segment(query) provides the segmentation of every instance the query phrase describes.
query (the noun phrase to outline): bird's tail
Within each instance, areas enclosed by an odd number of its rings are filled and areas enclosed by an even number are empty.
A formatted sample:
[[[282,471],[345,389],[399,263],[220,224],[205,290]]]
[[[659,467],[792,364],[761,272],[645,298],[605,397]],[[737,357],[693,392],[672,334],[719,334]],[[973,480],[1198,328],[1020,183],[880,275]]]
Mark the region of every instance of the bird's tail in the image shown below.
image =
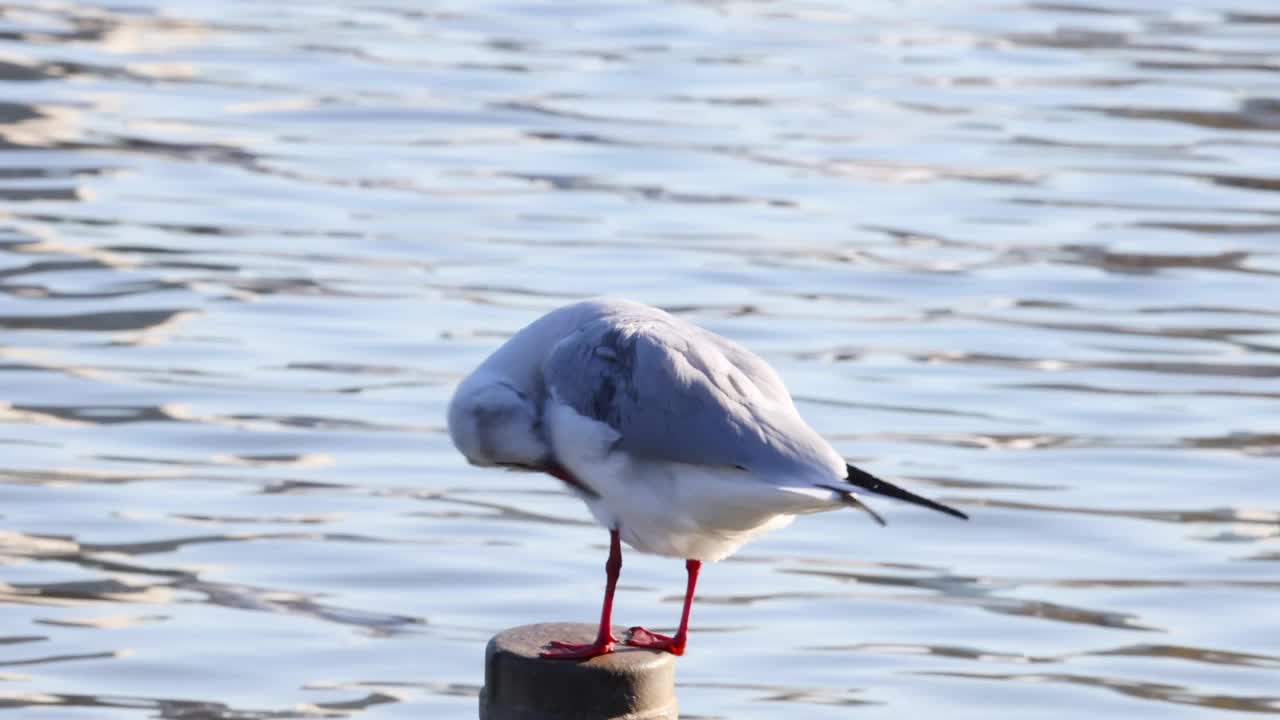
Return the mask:
[[[886,526],[887,524],[883,517],[869,506],[863,503],[849,488],[845,488],[833,485],[821,485],[820,487],[832,491],[838,495],[841,502],[849,507],[863,511],[870,515],[879,525]]]
[[[913,493],[874,476],[856,467],[847,464],[847,482],[873,493],[915,504],[962,519],[967,520],[968,516],[963,512]],[[883,525],[885,521],[846,491],[841,492],[838,488],[830,487],[841,494],[842,500],[846,498],[846,492],[853,502],[846,499],[846,503],[859,507],[868,511]]]

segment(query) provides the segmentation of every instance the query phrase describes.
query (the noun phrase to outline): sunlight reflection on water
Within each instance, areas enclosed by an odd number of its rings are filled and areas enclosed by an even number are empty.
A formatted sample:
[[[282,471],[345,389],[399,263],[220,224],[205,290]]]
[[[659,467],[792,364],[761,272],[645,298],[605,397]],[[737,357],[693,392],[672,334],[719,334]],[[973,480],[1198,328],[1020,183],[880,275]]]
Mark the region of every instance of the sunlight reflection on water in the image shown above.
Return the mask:
[[[163,5],[11,4],[0,8],[0,388],[0,707],[70,718],[464,717],[474,715],[484,641],[507,625],[594,616],[606,537],[555,483],[464,466],[444,435],[443,409],[455,381],[513,331],[552,306],[606,292],[652,302],[751,346],[780,368],[806,417],[848,457],[972,513],[966,528],[883,503],[886,531],[843,513],[810,517],[707,570],[679,680],[686,718],[967,717],[1203,717],[1231,712],[1280,713],[1278,633],[1264,621],[1275,601],[1280,509],[1268,488],[1278,449],[1280,310],[1276,304],[1280,121],[1274,38],[1280,15],[1259,0],[1113,6],[1034,2],[974,7],[928,1],[888,5],[716,2],[439,6],[190,2]],[[631,553],[621,585],[619,617],[659,628],[676,619],[679,566]]]

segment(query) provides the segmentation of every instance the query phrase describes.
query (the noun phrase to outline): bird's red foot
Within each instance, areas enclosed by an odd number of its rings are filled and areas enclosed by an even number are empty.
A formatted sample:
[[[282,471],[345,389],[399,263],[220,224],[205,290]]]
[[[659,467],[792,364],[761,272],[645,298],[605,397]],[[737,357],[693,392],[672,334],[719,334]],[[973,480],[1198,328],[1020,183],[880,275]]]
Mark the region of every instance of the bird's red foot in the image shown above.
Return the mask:
[[[637,626],[629,629],[625,644],[629,646],[666,651],[678,656],[683,655],[685,648],[685,639],[678,636],[676,638],[652,632],[642,627]]]
[[[539,657],[550,659],[584,660],[613,652],[617,640],[610,635],[604,642],[598,639],[594,642],[582,644],[559,641],[551,641],[547,649],[539,653]]]

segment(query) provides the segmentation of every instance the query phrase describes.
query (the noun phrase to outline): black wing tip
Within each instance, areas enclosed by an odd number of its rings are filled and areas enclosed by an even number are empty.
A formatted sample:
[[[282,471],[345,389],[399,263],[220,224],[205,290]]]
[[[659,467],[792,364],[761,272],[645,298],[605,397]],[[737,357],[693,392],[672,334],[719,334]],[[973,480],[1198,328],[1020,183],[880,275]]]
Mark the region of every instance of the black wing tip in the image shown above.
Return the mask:
[[[952,507],[939,503],[934,503],[928,506],[928,507],[961,520],[968,521],[970,518],[968,514]]]
[[[969,517],[966,513],[951,507],[923,497],[883,480],[852,465],[846,463],[847,473],[846,481],[871,492],[921,506],[967,521]]]

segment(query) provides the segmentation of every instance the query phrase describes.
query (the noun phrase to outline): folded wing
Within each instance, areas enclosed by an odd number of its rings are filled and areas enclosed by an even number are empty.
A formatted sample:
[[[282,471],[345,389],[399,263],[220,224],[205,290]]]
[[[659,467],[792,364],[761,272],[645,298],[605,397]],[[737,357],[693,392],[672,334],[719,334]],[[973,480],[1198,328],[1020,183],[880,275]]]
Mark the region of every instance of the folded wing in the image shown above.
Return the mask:
[[[797,415],[777,375],[760,360],[739,347],[690,325],[653,318],[629,319],[611,318],[589,323],[556,345],[544,362],[543,376],[553,401],[566,404],[582,415],[607,424],[619,434],[617,446],[628,453],[649,459],[703,465],[754,467],[784,461],[786,433],[794,434]]]

